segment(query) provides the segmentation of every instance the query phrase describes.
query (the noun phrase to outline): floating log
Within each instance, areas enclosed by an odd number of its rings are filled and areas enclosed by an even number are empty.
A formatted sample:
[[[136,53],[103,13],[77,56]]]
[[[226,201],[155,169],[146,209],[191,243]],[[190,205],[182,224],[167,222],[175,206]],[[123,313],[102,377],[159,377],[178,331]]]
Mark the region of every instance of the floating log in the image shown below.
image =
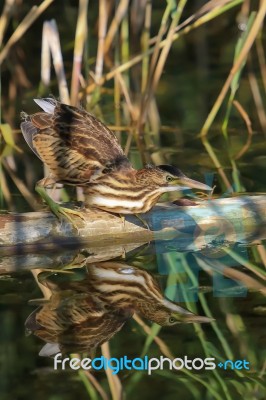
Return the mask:
[[[49,212],[32,212],[20,214],[8,213],[0,215],[0,257],[0,269],[5,269],[9,265],[8,269],[13,270],[16,266],[25,267],[49,267],[69,262],[75,258],[78,248],[93,261],[102,261],[120,256],[144,244],[152,241],[156,242],[156,252],[164,252],[173,249],[177,251],[199,251],[205,248],[216,247],[233,243],[250,243],[255,240],[261,240],[265,238],[266,207],[266,196],[246,196],[200,201],[197,205],[182,207],[174,205],[159,205],[155,207],[148,213],[140,215],[147,227],[135,216],[126,216],[125,220],[118,216],[96,209],[87,209],[81,210],[85,220],[73,215],[78,230],[66,221],[60,221]]]

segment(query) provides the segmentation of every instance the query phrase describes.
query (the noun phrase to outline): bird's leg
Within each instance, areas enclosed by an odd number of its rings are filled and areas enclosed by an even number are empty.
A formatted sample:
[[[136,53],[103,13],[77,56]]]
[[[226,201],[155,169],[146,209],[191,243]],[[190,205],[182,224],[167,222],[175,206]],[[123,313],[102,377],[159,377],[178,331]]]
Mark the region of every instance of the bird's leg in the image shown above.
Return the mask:
[[[142,218],[139,214],[134,214],[135,217],[139,219],[144,226],[145,228],[146,229],[150,230],[149,224],[143,219]]]
[[[143,224],[146,229],[150,229],[150,228],[147,222],[141,218],[139,214],[134,214],[135,217],[139,219],[142,224]],[[124,229],[125,229],[125,224],[126,220],[125,215],[124,215],[120,213],[118,214],[122,221]]]
[[[48,178],[44,178],[43,180],[39,181],[36,185],[35,189],[36,191],[47,204],[56,217],[60,220],[62,219],[62,216],[69,220],[73,225],[76,229],[78,229],[74,221],[71,217],[71,214],[74,215],[78,216],[84,220],[85,219],[82,213],[79,212],[71,209],[67,208],[61,206],[52,199],[47,193],[45,189],[45,187],[51,184],[52,180]]]
[[[126,220],[124,215],[119,213],[120,214],[118,214],[121,219],[123,224],[123,228],[125,229],[125,222]]]

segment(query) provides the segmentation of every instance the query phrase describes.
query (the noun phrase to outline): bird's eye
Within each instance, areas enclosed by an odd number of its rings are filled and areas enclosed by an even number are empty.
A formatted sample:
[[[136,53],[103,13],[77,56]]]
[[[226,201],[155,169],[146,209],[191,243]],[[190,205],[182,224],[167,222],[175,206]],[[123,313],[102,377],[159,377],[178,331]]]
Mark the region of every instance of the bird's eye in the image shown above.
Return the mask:
[[[166,177],[166,181],[169,182],[173,181],[174,179],[172,176],[168,175]]]
[[[175,318],[173,317],[169,317],[169,323],[172,324],[176,322]]]

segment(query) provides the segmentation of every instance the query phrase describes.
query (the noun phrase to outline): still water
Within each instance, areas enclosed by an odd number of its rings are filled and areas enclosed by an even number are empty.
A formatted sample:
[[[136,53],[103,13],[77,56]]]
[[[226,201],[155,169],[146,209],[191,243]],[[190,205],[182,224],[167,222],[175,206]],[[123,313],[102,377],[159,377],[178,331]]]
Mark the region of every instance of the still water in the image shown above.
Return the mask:
[[[101,398],[90,382],[96,379],[102,390],[108,391],[106,368],[111,357],[112,361],[108,368],[112,376],[119,377],[124,395],[130,398],[136,398],[141,386],[144,399],[160,398],[175,399],[177,393],[183,398],[189,399],[202,398],[232,399],[240,397],[246,399],[265,398],[262,377],[265,359],[265,299],[260,270],[251,263],[258,248],[246,242],[263,240],[262,225],[251,233],[244,230],[237,237],[237,243],[230,243],[228,230],[206,230],[202,236],[190,226],[182,224],[177,237],[168,237],[142,245],[131,243],[127,245],[97,246],[93,247],[89,245],[79,248],[15,255],[6,255],[1,258],[1,399],[26,399],[33,390],[36,397],[46,399],[71,399],[78,394],[82,398]],[[172,209],[169,217],[164,212],[163,226],[173,224],[174,217]],[[77,357],[81,358],[90,375],[78,368]],[[158,211],[151,214],[158,232]],[[176,216],[186,211],[177,207]],[[109,348],[100,346],[108,341]]]

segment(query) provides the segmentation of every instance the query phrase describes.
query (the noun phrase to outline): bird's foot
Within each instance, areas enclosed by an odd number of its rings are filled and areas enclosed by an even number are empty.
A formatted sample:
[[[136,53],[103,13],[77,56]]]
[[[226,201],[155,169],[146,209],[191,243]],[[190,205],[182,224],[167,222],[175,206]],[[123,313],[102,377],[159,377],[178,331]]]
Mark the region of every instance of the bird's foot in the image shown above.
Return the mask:
[[[49,206],[51,210],[57,218],[61,221],[63,217],[64,218],[67,219],[74,227],[75,229],[79,230],[78,226],[77,226],[75,221],[72,217],[72,215],[73,215],[77,216],[83,220],[85,220],[83,213],[77,211],[72,209],[60,206],[59,204],[53,201],[53,204],[50,203]]]
[[[51,211],[60,221],[64,218],[68,220],[74,227],[78,232],[79,229],[71,215],[75,215],[79,217],[84,220],[85,220],[83,213],[77,211],[69,208],[63,207],[54,201],[47,193],[44,188],[38,185],[37,184],[36,189],[36,190],[49,207]]]

